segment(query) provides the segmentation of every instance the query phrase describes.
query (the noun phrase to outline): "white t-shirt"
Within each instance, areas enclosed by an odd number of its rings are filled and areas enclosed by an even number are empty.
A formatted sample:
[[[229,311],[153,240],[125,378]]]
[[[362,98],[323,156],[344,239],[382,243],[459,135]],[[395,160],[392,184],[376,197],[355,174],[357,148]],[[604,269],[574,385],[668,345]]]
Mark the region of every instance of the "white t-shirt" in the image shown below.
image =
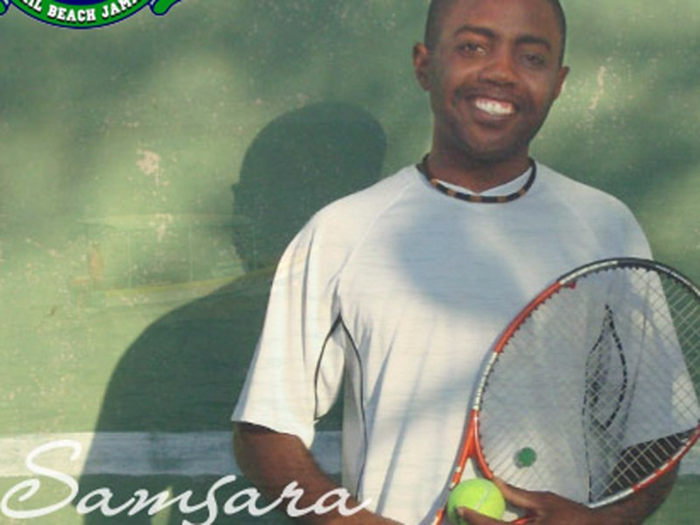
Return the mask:
[[[509,203],[476,203],[455,199],[436,190],[415,167],[408,167],[368,189],[335,202],[318,213],[290,244],[279,264],[259,345],[233,419],[258,424],[280,432],[298,435],[309,446],[314,437],[314,422],[329,409],[345,376],[345,407],[343,433],[343,484],[378,513],[408,524],[423,523],[433,516],[455,460],[475,382],[486,354],[507,324],[522,307],[556,277],[577,266],[596,260],[616,256],[650,257],[647,241],[629,210],[613,197],[573,181],[538,163],[536,181],[525,195]],[[523,183],[523,177],[488,192],[503,195],[517,190]]]

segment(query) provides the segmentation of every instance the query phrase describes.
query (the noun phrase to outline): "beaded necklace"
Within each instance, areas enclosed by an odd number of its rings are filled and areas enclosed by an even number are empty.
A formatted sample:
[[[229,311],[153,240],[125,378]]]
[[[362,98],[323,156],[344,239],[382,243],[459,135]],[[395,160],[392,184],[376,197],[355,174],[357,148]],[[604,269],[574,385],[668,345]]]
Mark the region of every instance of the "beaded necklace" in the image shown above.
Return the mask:
[[[437,178],[433,177],[428,167],[428,155],[425,155],[419,164],[416,165],[417,169],[423,174],[431,185],[444,194],[461,200],[476,203],[504,203],[513,201],[525,195],[535,181],[537,169],[534,161],[530,159],[531,168],[529,177],[523,186],[517,191],[507,195],[501,196],[489,196],[475,195],[457,191],[441,183]]]

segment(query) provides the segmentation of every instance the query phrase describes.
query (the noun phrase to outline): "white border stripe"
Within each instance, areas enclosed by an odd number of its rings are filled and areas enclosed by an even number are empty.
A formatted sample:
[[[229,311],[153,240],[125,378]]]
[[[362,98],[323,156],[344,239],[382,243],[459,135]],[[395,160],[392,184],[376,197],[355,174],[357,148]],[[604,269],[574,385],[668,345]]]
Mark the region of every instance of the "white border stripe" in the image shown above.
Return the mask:
[[[0,438],[0,477],[28,476],[33,474],[26,465],[26,457],[38,447],[54,442],[67,440],[77,442],[83,449],[76,461],[70,461],[71,449],[64,448],[48,451],[36,458],[34,463],[75,477],[84,474],[109,474],[139,476],[169,474],[187,476],[241,474],[232,453],[232,433],[222,432],[182,433],[141,433],[137,432],[117,433],[73,433],[24,435]],[[340,432],[319,432],[311,449],[321,467],[330,474],[340,473]]]
[[[185,433],[87,433],[37,434],[0,438],[0,477],[17,477],[34,475],[25,464],[27,456],[38,447],[53,442],[67,440],[79,443],[83,451],[76,461],[70,461],[70,449],[54,449],[36,458],[36,464],[73,476],[84,474],[106,474],[140,476],[169,474],[191,476],[241,474],[232,453],[231,432],[217,432]],[[340,473],[340,454],[341,432],[318,432],[312,447],[313,454],[323,470],[330,474]],[[700,443],[682,460],[681,475],[700,475]]]

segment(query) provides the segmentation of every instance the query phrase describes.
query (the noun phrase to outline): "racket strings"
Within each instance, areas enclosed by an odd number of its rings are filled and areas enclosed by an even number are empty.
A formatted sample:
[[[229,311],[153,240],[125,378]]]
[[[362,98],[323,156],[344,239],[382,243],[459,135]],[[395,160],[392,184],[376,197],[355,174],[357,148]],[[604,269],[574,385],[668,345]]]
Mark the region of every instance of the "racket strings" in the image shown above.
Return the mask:
[[[631,384],[632,388],[618,419],[606,425],[590,425],[587,429],[589,433],[588,450],[590,456],[604,459],[596,464],[589,460],[591,491],[589,495],[591,501],[600,501],[609,495],[641,483],[673,459],[692,437],[692,432],[681,432],[634,445],[630,444],[647,436],[659,436],[664,425],[681,429],[695,428],[698,423],[697,383],[689,377],[698,366],[697,361],[698,350],[697,323],[700,316],[698,301],[675,281],[645,270],[635,270],[629,277],[632,294],[626,299],[638,307],[630,308],[625,304],[615,306],[617,322],[631,349],[619,348],[624,353],[632,356]],[[633,424],[637,426],[636,437],[628,435]],[[644,418],[638,414],[643,411]]]
[[[628,448],[621,456],[611,476],[607,489],[607,493],[601,495],[601,497],[618,492],[623,489],[641,483],[650,473],[659,469],[678,453],[687,440],[692,436],[692,432],[687,432]]]
[[[574,294],[565,291],[550,298],[532,313],[512,336],[494,364],[483,393],[481,418],[479,427],[480,441],[491,470],[499,477],[519,487],[547,490],[547,480],[553,476],[544,466],[551,464],[552,458],[572,458],[572,443],[566,438],[568,429],[575,428],[580,429],[581,403],[580,397],[573,395],[566,381],[561,381],[562,376],[570,375],[565,370],[569,368],[584,369],[584,363],[568,363],[558,359],[581,333],[582,325],[578,319],[585,315],[585,305],[577,300]],[[522,457],[530,449],[538,456],[533,460],[523,462]],[[559,366],[551,366],[558,361]]]
[[[585,452],[589,483],[588,501],[597,499],[603,491],[607,490],[606,484],[599,481],[605,479],[604,475],[590,475],[591,472],[602,473],[609,472],[614,465],[612,459],[619,454],[621,447],[620,442],[622,438],[619,432],[613,437],[611,428],[622,408],[628,391],[629,373],[622,344],[616,328],[613,312],[609,305],[606,305],[601,333],[587,359],[582,420],[585,443]]]
[[[550,490],[591,506],[602,504],[611,496],[647,480],[697,438],[700,367],[700,299],[695,291],[672,277],[643,268],[623,267],[584,274],[571,286],[564,286],[547,298],[522,321],[494,361],[482,391],[479,424],[479,443],[489,471],[508,482],[529,490]]]
[[[616,329],[612,310],[606,304],[605,315],[600,336],[596,342],[586,362],[586,389],[584,401],[584,417],[590,417],[593,425],[605,429],[609,427],[615,418],[620,408],[628,387],[628,372],[621,341]]]

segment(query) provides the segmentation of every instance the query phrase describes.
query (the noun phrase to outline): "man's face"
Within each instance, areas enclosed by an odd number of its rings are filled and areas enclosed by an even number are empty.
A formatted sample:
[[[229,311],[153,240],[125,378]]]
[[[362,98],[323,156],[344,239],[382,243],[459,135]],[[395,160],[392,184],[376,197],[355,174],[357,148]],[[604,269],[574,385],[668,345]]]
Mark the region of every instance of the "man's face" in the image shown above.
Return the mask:
[[[496,162],[527,157],[529,144],[543,123],[553,102],[559,94],[569,69],[560,66],[560,54],[563,45],[561,31],[553,9],[547,0],[458,0],[442,15],[441,28],[436,45],[430,50],[420,43],[414,50],[414,62],[419,82],[430,94],[435,123],[433,147],[480,162]]]

